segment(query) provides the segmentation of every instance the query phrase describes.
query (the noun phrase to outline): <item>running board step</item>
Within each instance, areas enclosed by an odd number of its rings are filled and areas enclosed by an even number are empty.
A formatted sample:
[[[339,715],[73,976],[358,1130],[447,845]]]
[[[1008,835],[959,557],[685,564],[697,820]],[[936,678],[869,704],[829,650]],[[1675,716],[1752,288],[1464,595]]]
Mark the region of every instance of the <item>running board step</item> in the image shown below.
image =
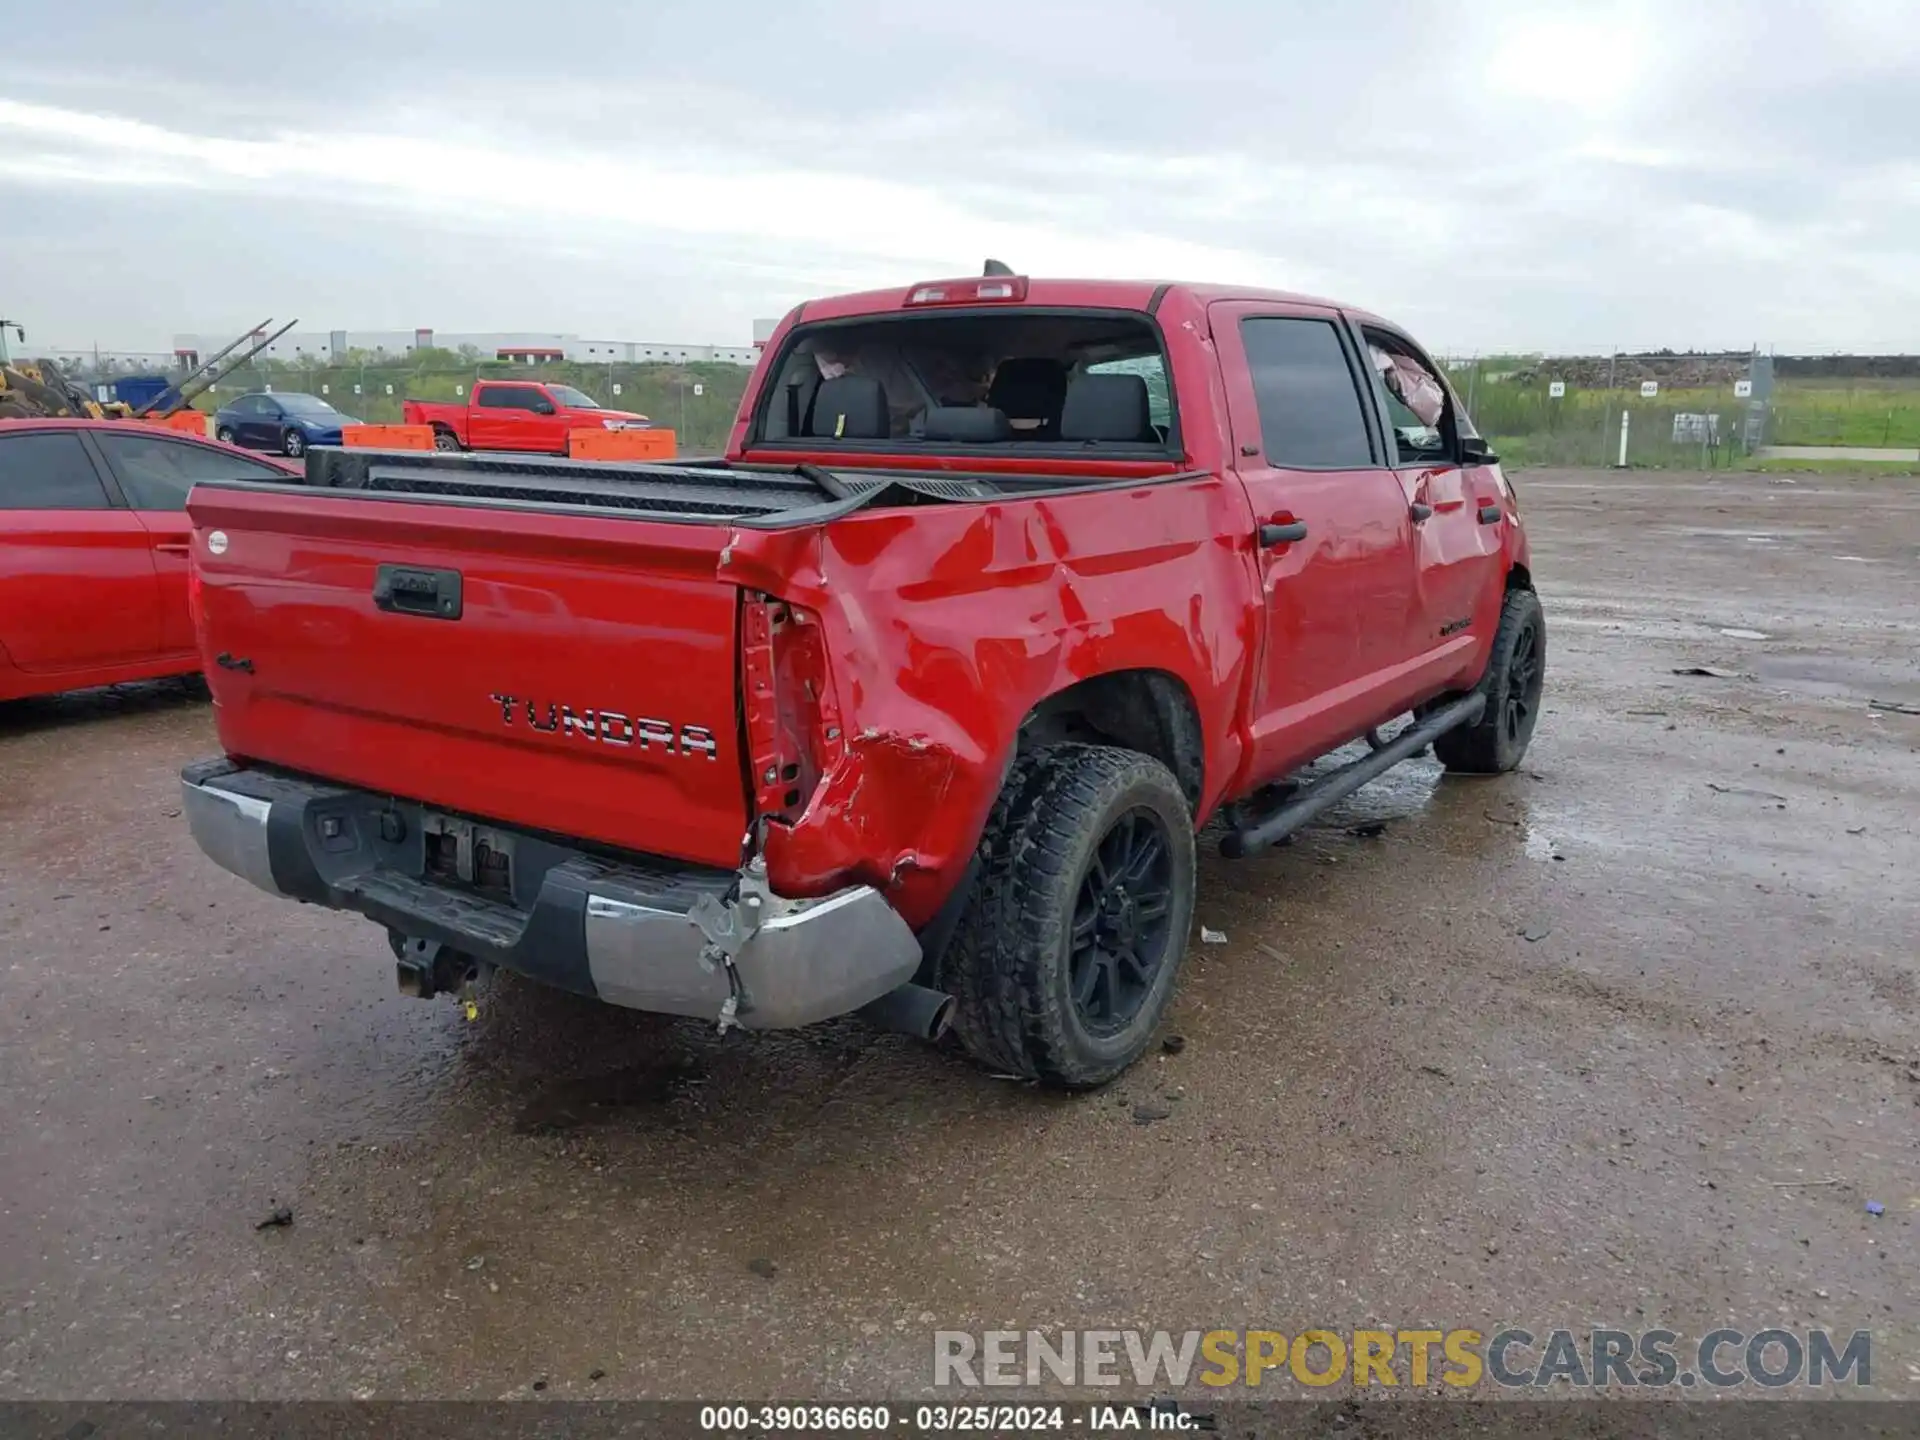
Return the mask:
[[[1476,691],[1419,721],[1369,753],[1313,781],[1275,809],[1256,820],[1230,830],[1221,841],[1221,854],[1229,859],[1250,856],[1282,840],[1395,765],[1421,751],[1440,736],[1456,728],[1478,722],[1486,707],[1486,695]]]

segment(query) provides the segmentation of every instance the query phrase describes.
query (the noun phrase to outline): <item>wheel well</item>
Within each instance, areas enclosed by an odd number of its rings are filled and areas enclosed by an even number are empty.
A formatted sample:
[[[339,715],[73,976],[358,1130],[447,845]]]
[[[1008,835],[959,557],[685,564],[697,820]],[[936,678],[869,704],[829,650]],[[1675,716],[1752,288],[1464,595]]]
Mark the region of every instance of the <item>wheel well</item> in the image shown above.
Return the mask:
[[[1506,583],[1506,590],[1534,590],[1534,586],[1530,572],[1525,566],[1516,564],[1508,572]]]
[[[1063,741],[1098,743],[1139,752],[1162,761],[1175,777],[1190,806],[1198,806],[1204,782],[1204,741],[1193,697],[1182,680],[1161,670],[1128,670],[1091,677],[1045,698],[1031,710],[1019,729],[1019,748],[1023,751]]]

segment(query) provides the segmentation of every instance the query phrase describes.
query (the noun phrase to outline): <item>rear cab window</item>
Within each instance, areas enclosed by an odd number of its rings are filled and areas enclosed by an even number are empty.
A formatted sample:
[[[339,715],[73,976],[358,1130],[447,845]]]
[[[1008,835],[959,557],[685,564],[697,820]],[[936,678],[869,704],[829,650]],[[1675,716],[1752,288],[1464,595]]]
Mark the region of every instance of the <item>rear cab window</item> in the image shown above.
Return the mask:
[[[1166,459],[1179,456],[1178,412],[1159,326],[1146,311],[1022,306],[899,312],[799,325],[791,332],[758,400],[747,447],[900,454],[945,453],[1063,458]]]

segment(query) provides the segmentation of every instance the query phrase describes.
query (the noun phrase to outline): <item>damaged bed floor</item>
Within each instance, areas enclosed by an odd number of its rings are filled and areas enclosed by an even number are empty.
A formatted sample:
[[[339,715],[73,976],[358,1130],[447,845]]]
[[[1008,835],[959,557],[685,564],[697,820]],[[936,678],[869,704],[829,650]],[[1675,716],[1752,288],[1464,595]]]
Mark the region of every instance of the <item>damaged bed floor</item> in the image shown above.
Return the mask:
[[[1888,480],[1537,473],[1519,479],[1551,636],[1546,714],[1523,772],[1492,780],[1443,780],[1430,758],[1402,767],[1285,850],[1203,866],[1197,920],[1227,939],[1193,945],[1162,1050],[1104,1093],[1071,1099],[989,1077],[954,1057],[846,1022],[779,1037],[730,1037],[501,982],[468,1024],[452,1004],[402,1000],[382,934],[368,922],[269,899],[202,859],[179,818],[177,768],[217,749],[205,701],[173,684],[0,708],[0,1394],[16,1397],[290,1395],[908,1397],[927,1393],[935,1327],[1469,1327],[1872,1328],[1876,1393],[1919,1393],[1920,851],[1920,717],[1867,703],[1920,705],[1920,486]]]

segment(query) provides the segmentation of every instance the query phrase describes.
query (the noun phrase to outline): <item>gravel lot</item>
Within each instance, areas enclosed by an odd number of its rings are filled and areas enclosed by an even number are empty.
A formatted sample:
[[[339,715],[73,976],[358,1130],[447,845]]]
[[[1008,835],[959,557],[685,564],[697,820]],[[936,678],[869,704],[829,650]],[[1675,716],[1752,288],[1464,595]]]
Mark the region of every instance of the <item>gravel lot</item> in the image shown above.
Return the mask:
[[[468,1024],[451,1004],[402,1000],[375,926],[264,897],[201,858],[179,819],[178,767],[217,749],[205,701],[173,684],[0,708],[0,1396],[514,1396],[908,1397],[927,1393],[934,1327],[1559,1326],[1872,1328],[1877,1394],[1920,1394],[1920,1047],[1919,718],[1866,702],[1920,703],[1920,485],[1876,479],[1534,473],[1519,480],[1551,633],[1547,712],[1524,771],[1491,781],[1443,780],[1431,760],[1406,766],[1287,849],[1204,867],[1198,918],[1228,941],[1193,948],[1170,1028],[1186,1038],[1101,1095],[1065,1099],[987,1077],[956,1058],[846,1022],[778,1037],[728,1037],[501,982]],[[292,1226],[254,1229],[278,1205]]]

